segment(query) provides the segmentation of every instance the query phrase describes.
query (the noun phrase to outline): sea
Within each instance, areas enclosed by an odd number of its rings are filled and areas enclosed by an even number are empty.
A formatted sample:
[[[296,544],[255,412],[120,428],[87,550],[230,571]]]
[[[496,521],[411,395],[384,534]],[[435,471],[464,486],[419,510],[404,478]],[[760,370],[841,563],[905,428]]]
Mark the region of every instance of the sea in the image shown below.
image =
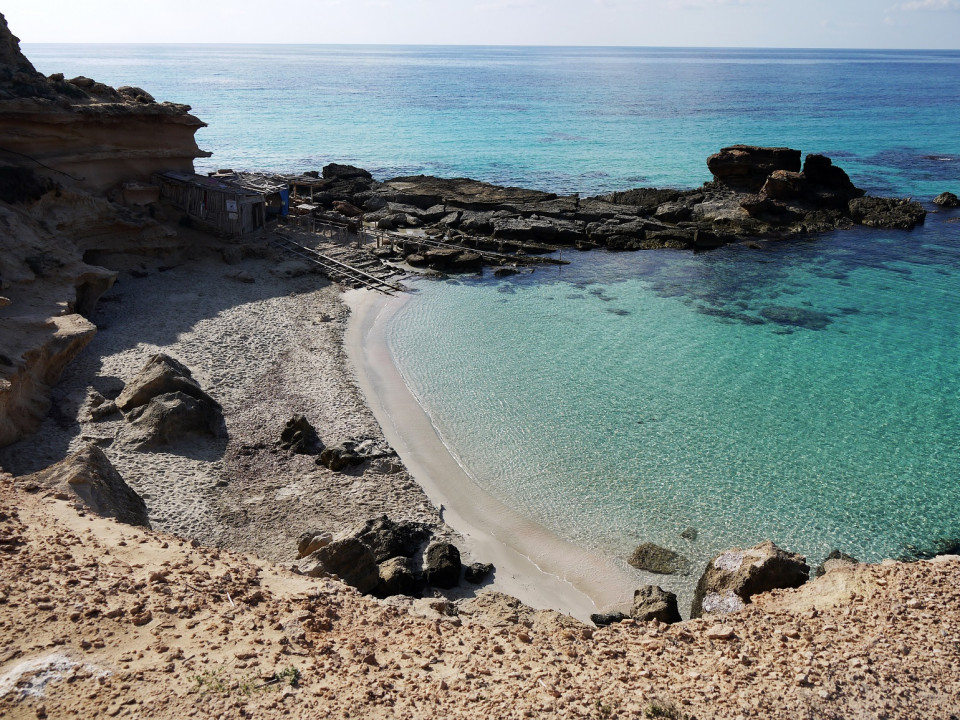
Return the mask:
[[[464,177],[584,197],[641,186],[692,188],[710,179],[704,159],[723,146],[739,143],[785,146],[828,155],[869,193],[919,199],[930,211],[925,224],[910,232],[861,228],[776,242],[759,249],[736,245],[704,253],[665,250],[624,253],[562,251],[569,265],[503,278],[484,274],[409,281],[413,296],[391,322],[387,342],[401,373],[455,457],[479,486],[564,538],[623,562],[638,543],[654,542],[689,558],[693,575],[656,580],[666,588],[692,582],[712,553],[769,539],[816,564],[834,548],[866,561],[934,552],[960,537],[960,214],[929,203],[941,191],[960,193],[960,52],[639,48],[178,45],[24,45],[38,70],[144,87],[158,99],[187,103],[209,126],[196,133],[200,147],[215,153],[197,167],[310,171],[333,161],[366,167],[379,179],[412,174]]]

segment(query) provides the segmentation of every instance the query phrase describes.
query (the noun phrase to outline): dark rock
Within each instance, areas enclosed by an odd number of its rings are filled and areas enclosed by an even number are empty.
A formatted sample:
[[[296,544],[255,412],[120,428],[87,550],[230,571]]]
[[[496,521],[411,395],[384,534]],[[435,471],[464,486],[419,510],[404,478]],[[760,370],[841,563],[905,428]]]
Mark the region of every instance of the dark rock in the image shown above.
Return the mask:
[[[475,252],[463,251],[458,254],[449,264],[449,270],[456,272],[463,272],[474,271],[481,267],[483,263],[483,259],[481,255]]]
[[[866,193],[854,185],[845,171],[834,165],[829,157],[817,154],[809,154],[805,159],[802,173],[805,177],[807,182],[806,192],[812,197],[816,197],[818,204],[834,208],[844,208],[848,201],[855,198],[861,197]]]
[[[493,274],[497,277],[505,277],[514,275],[518,274],[519,270],[515,267],[506,266],[502,266],[495,269]]]
[[[638,588],[635,592],[630,616],[638,621],[647,622],[655,620],[669,624],[680,622],[681,618],[678,608],[677,597],[674,593],[665,591],[658,586],[646,585]]]
[[[314,577],[335,576],[364,593],[369,593],[377,587],[380,581],[379,569],[372,553],[366,545],[355,537],[346,537],[334,541],[312,553],[301,561],[298,568],[302,574]]]
[[[953,192],[944,192],[934,198],[933,203],[941,207],[950,208],[955,208],[960,206],[960,200]]]
[[[151,528],[147,508],[142,498],[127,485],[100,448],[92,443],[61,461],[39,472],[19,477],[14,481],[17,486],[32,492],[41,490],[57,496],[77,496],[92,512],[105,517],[112,517],[123,523]]]
[[[280,436],[279,446],[283,449],[291,450],[295,453],[302,454],[314,455],[320,452],[322,448],[322,444],[314,428],[303,414],[296,414],[286,424]]]
[[[826,314],[801,308],[786,306],[768,306],[760,309],[760,315],[770,321],[783,325],[801,327],[813,330],[823,330],[831,323],[830,317]]]
[[[780,588],[797,588],[808,580],[810,570],[803,556],[784,551],[768,540],[746,550],[734,549],[721,553],[709,561],[698,583],[691,607],[691,618],[739,611],[754,595]]]
[[[378,568],[379,582],[372,594],[380,598],[384,598],[396,595],[413,595],[416,585],[412,562],[409,557],[394,557],[379,564]]]
[[[739,145],[721,148],[719,153],[710,156],[707,160],[708,168],[718,182],[727,187],[741,192],[756,193],[760,191],[770,174],[777,170],[783,170],[796,173],[801,170],[801,151],[783,147],[776,148]]]
[[[422,253],[427,263],[432,268],[441,269],[445,269],[452,265],[461,252],[461,251],[455,248],[431,248]]]
[[[331,447],[326,447],[322,450],[318,459],[318,464],[322,465],[335,472],[338,472],[348,466],[355,466],[364,462],[365,458],[356,453],[353,448],[351,443],[342,443]]]
[[[425,267],[427,264],[427,259],[422,255],[418,253],[412,253],[405,258],[405,260],[410,266],[415,267]]]
[[[690,220],[692,216],[692,206],[679,202],[669,202],[659,205],[654,214],[655,219],[663,222],[676,223]]]
[[[156,103],[155,99],[152,95],[141,88],[132,86],[121,86],[116,89],[117,93],[126,99],[143,103]]]
[[[322,179],[333,180],[354,179],[358,178],[366,180],[372,179],[372,175],[367,170],[353,166],[334,163],[330,163],[322,169]]]
[[[802,173],[783,170],[774,170],[767,178],[760,192],[761,196],[777,200],[788,200],[802,197],[807,189],[806,176]]]
[[[429,538],[431,534],[430,526],[422,522],[406,521],[398,523],[392,520],[385,514],[377,518],[369,520],[351,535],[366,544],[374,554],[375,560],[379,563],[397,556],[412,557]]]
[[[136,376],[125,387],[115,401],[118,408],[124,412],[143,405],[158,395],[178,392],[191,396],[199,401],[219,406],[199,385],[192,377],[191,371],[182,363],[163,353],[159,353],[152,356]]]
[[[680,534],[681,538],[691,541],[695,541],[698,537],[698,530],[692,526],[684,529]]]
[[[857,559],[837,549],[833,549],[828,555],[821,564],[816,567],[815,572],[815,577],[820,577],[832,570],[838,567],[849,566],[859,564]]]
[[[424,564],[424,577],[427,584],[439,588],[452,588],[459,584],[461,563],[459,550],[452,544],[444,542],[437,542],[428,547]]]
[[[616,612],[612,613],[590,614],[590,620],[598,627],[604,627],[616,623],[618,623],[630,618],[630,616],[621,612]]]
[[[876,228],[909,230],[924,222],[926,213],[921,204],[910,199],[880,198],[867,196],[851,200],[848,205],[851,217],[856,223]]]
[[[656,545],[652,543],[643,543],[636,548],[628,561],[633,567],[650,572],[661,574],[672,574],[687,568],[689,564],[686,558],[674,551]]]
[[[481,584],[486,578],[492,572],[494,568],[492,564],[475,562],[465,568],[464,577],[466,581],[475,584]]]
[[[661,205],[679,200],[681,194],[678,190],[654,188],[637,188],[631,190],[615,192],[599,198],[611,204],[640,206],[652,211]],[[587,200],[595,200],[594,197]]]
[[[126,417],[128,424],[118,433],[118,442],[134,449],[143,449],[172,444],[186,435],[205,434],[214,437],[225,437],[224,422],[220,406],[213,401],[199,399],[178,391],[155,396],[146,404],[134,408]]]
[[[335,211],[338,212],[347,217],[357,217],[363,215],[364,211],[350,203],[345,201],[334,201],[332,204]]]
[[[77,76],[66,81],[70,84],[82,88],[87,89],[93,87],[96,81],[90,78],[83,76]]]

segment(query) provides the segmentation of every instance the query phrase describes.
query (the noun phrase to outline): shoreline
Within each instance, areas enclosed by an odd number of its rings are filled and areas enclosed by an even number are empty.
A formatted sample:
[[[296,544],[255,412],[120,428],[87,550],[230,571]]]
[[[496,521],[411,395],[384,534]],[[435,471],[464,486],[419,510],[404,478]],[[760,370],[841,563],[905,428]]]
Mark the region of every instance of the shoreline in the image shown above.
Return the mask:
[[[641,583],[607,558],[585,550],[565,540],[508,507],[479,487],[451,455],[426,413],[403,380],[386,345],[386,325],[407,300],[381,298],[366,290],[344,292],[341,298],[351,311],[344,339],[344,349],[356,373],[358,384],[387,441],[397,452],[410,474],[437,507],[443,507],[442,520],[465,539],[467,553],[482,562],[491,562],[495,567],[494,581],[485,588],[507,593],[536,608],[553,609],[588,622],[590,614],[629,608],[635,590]]]

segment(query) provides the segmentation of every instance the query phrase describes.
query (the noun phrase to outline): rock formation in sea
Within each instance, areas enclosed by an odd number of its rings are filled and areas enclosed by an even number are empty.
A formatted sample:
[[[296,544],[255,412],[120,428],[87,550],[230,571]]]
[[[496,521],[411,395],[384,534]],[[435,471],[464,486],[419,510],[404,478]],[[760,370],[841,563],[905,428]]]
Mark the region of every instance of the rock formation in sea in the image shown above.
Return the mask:
[[[0,336],[0,445],[8,444],[33,431],[49,407],[49,391],[65,367],[92,338],[97,329],[88,319],[101,295],[112,286],[117,274],[99,265],[97,260],[115,253],[161,253],[181,244],[174,231],[156,221],[151,206],[158,189],[146,183],[156,171],[193,171],[193,159],[207,155],[197,148],[193,133],[205,125],[184,105],[156,102],[146,91],[131,87],[112,88],[88,78],[45,77],[34,69],[0,14],[0,223],[3,227],[3,250],[0,254]]]

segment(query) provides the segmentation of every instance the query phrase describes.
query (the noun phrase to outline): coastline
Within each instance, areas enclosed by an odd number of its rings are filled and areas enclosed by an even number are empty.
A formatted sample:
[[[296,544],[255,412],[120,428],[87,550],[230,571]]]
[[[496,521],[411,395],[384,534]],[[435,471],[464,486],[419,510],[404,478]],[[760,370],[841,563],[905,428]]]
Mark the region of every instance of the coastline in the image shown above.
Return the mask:
[[[455,460],[395,366],[386,343],[386,327],[406,300],[402,298],[386,298],[362,290],[345,292],[342,298],[351,311],[344,339],[345,352],[354,367],[361,390],[388,443],[397,451],[410,474],[437,507],[443,507],[442,519],[465,539],[467,553],[479,561],[493,563],[496,569],[493,583],[485,588],[507,593],[534,607],[557,610],[587,622],[591,613],[629,608],[634,590],[641,583],[607,558],[585,550],[561,538],[509,508],[480,488]]]

